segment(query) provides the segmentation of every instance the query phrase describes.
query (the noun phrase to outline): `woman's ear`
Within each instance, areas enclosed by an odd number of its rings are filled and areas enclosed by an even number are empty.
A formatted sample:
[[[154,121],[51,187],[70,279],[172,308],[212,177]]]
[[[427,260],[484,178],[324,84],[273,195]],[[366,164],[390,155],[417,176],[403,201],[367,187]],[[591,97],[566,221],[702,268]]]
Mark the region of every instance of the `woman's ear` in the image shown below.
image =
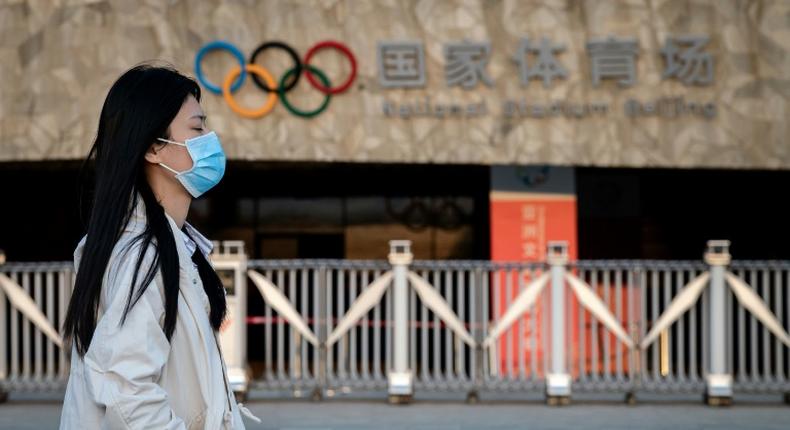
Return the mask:
[[[164,148],[164,144],[154,143],[148,149],[145,154],[145,159],[148,163],[157,164],[163,161],[161,155],[160,157],[159,152]]]

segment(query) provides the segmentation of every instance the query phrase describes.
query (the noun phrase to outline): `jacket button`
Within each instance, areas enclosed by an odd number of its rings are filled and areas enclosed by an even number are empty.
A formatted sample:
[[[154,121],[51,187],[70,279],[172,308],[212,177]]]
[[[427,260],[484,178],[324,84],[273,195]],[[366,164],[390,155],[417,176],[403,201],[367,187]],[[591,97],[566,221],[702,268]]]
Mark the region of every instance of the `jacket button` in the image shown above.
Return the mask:
[[[197,279],[193,278],[192,281],[193,281],[193,285],[196,285],[197,283]]]

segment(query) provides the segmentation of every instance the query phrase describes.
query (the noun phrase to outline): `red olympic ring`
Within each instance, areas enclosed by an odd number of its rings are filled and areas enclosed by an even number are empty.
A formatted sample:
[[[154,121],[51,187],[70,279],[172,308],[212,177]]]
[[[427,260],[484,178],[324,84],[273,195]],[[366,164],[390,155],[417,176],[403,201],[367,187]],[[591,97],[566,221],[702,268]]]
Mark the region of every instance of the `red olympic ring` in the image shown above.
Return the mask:
[[[331,40],[327,40],[316,44],[308,51],[303,61],[304,67],[303,71],[310,84],[323,93],[329,95],[339,94],[347,90],[352,85],[357,73],[357,65],[356,60],[353,54],[347,46],[339,42]],[[311,71],[309,66],[309,62],[313,55],[322,49],[327,49],[330,48],[338,50],[348,58],[351,65],[351,72],[349,78],[340,85],[334,88],[325,86],[319,82]]]

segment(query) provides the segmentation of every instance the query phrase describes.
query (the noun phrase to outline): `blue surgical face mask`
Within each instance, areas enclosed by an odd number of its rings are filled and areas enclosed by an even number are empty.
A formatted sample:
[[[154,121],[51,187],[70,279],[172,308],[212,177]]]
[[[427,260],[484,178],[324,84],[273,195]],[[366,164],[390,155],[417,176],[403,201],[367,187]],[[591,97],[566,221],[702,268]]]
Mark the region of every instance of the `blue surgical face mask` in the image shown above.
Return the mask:
[[[179,172],[162,163],[158,163],[163,167],[176,174],[176,178],[193,197],[198,197],[219,183],[224,174],[226,158],[219,139],[214,131],[194,138],[188,139],[182,143],[161,138],[157,140],[186,147],[189,154],[193,161],[193,166],[188,170]]]

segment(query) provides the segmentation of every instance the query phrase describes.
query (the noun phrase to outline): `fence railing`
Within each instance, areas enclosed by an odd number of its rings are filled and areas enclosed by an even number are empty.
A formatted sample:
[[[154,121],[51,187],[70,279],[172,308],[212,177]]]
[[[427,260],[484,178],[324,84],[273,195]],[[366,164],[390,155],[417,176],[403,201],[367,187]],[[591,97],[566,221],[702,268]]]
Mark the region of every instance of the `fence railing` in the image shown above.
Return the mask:
[[[0,288],[0,392],[19,391],[53,390],[65,387],[69,370],[68,358],[62,349],[49,338],[14,306],[5,288]],[[44,263],[8,263],[0,266],[0,274],[21,288],[46,317],[53,326],[60,327],[64,320],[74,280],[73,264],[69,262],[48,262]]]
[[[748,308],[743,308],[743,298],[723,288],[723,306],[711,314],[711,297],[717,287],[714,274],[709,286],[648,344],[640,346],[661,319],[674,310],[683,291],[686,295],[714,267],[704,261],[578,261],[561,263],[501,263],[486,261],[408,261],[402,275],[393,261],[318,260],[248,260],[242,269],[261,275],[245,277],[256,287],[245,293],[250,308],[263,310],[246,316],[249,389],[278,391],[287,396],[330,396],[353,391],[385,391],[405,398],[415,391],[461,392],[475,398],[480,392],[532,391],[562,398],[578,391],[622,392],[703,393],[719,398],[732,396],[726,391],[710,391],[717,381],[711,382],[711,320],[719,321],[724,334],[724,345],[713,345],[713,351],[723,351],[722,367],[730,378],[727,388],[735,392],[790,393],[790,352],[785,342]],[[0,391],[61,389],[68,378],[67,356],[19,312],[0,289]],[[74,277],[71,263],[10,263],[0,266],[0,272],[28,294],[54,327],[61,327]],[[736,261],[727,265],[726,270],[744,282],[758,296],[786,333],[790,324],[790,261]],[[506,328],[495,334],[504,316],[515,307],[524,307]],[[285,300],[279,302],[264,294],[267,288],[274,288]],[[396,286],[400,275],[411,288],[400,291]],[[414,285],[422,279],[436,297]],[[559,288],[566,291],[559,304],[552,301]],[[362,309],[360,316],[349,320],[349,315]],[[397,335],[398,325],[405,330],[406,336]],[[238,305],[247,308],[247,300],[238,300]],[[392,378],[403,373],[408,379]]]

